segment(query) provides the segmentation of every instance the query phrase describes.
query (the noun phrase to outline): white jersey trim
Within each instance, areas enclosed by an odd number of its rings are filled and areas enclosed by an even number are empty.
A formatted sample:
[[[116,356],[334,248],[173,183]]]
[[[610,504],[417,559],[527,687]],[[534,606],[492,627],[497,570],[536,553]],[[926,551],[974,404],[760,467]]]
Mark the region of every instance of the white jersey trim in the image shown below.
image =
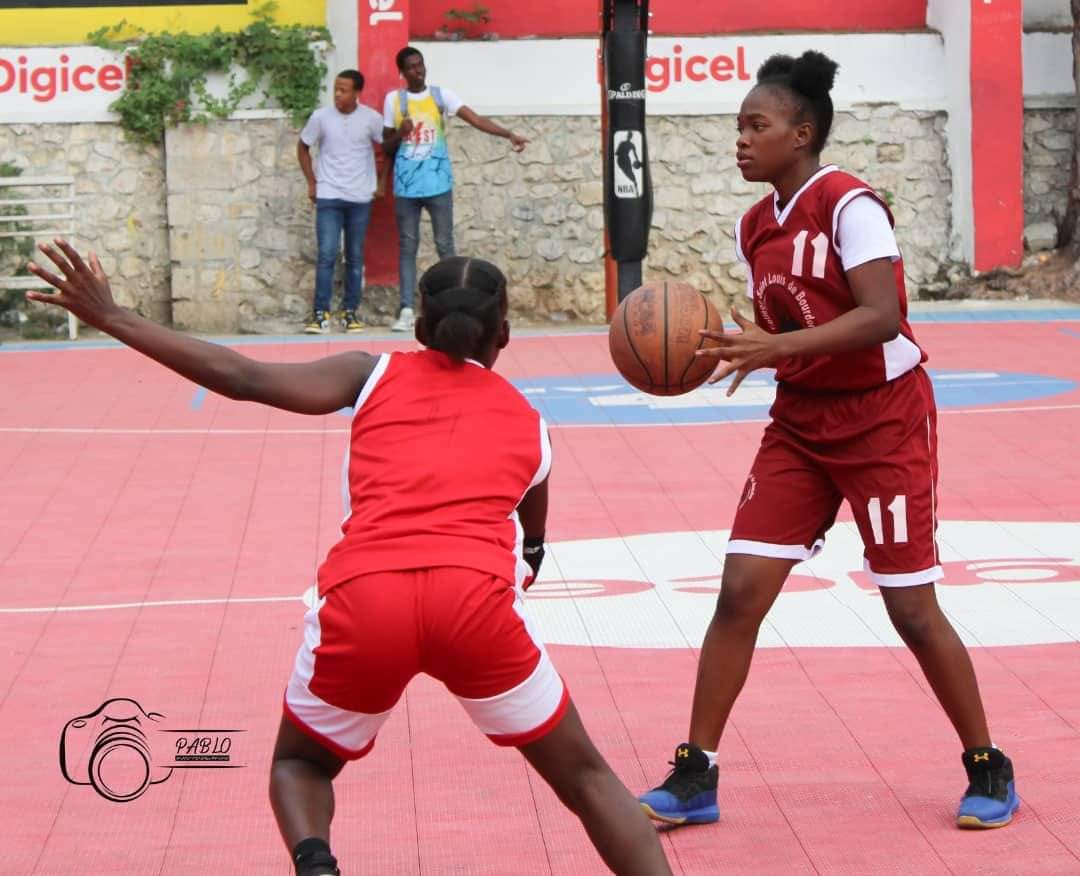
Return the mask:
[[[552,460],[552,453],[549,433],[547,424],[543,417],[539,417],[540,442],[541,458],[536,472],[529,486],[529,490],[537,485],[547,478],[550,472]]]
[[[374,391],[378,383],[389,366],[392,353],[379,354],[376,364],[361,390],[353,406],[353,419]],[[343,504],[343,516],[341,527],[345,526],[351,516],[352,510],[350,481],[351,441],[351,435],[350,440],[346,445],[343,462],[341,484],[341,489]]]
[[[523,547],[524,537],[524,532],[516,506],[510,517],[515,529],[515,543],[514,548],[515,562],[515,587],[519,593],[523,591],[524,582],[532,575],[532,569],[524,559]],[[541,458],[532,480],[516,504],[520,505],[528,491],[544,481],[550,474],[552,458],[552,453],[548,428],[545,420],[540,416],[539,421]]]
[[[384,353],[379,355],[378,360],[376,364],[361,390],[353,407],[355,415],[375,390],[376,386],[390,364],[392,353]]]
[[[872,260],[887,258],[893,262],[899,261],[901,257],[894,230],[885,209],[877,200],[875,193],[866,187],[850,191],[841,197],[834,210],[832,222],[832,239],[834,251],[840,257],[844,271],[849,271]]]
[[[895,338],[883,344],[882,349],[884,360],[886,381],[892,381],[915,368],[922,361],[922,354],[919,347],[902,334],[898,334]]]
[[[827,165],[820,169],[804,183],[787,204],[781,212],[779,208],[779,192],[774,192],[773,202],[775,219],[778,225],[782,226],[792,211],[800,196],[818,180],[831,173],[840,170],[836,165]]]

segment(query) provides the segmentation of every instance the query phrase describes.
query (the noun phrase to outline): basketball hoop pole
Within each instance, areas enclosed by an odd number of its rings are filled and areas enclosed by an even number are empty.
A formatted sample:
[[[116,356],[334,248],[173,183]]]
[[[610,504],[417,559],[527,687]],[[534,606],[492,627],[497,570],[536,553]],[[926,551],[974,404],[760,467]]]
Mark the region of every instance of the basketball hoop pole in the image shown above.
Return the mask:
[[[600,0],[600,42],[598,71],[601,87],[601,125],[604,186],[604,246],[606,314],[609,320],[620,301],[642,283],[642,261],[647,250],[647,241],[652,209],[651,184],[644,138],[645,89],[644,72],[646,39],[648,31],[648,0]],[[613,168],[613,142],[611,130],[614,124],[616,135],[624,138],[623,147],[634,147],[636,162],[630,165],[630,175],[640,170],[632,179],[628,176],[625,154],[620,156],[620,168]]]

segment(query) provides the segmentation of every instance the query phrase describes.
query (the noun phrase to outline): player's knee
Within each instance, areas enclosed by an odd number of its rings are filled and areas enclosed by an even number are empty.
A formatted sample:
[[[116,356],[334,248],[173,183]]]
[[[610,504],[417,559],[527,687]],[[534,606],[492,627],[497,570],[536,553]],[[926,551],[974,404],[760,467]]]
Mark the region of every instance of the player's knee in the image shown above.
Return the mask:
[[[723,576],[720,595],[717,602],[716,618],[729,623],[756,625],[760,624],[768,610],[771,600],[765,598],[759,583],[753,575],[738,569],[726,568]]]
[[[889,611],[890,620],[901,638],[909,647],[917,648],[931,641],[936,632],[937,626],[937,612],[928,610],[923,606],[890,606]]]
[[[558,795],[565,806],[579,816],[595,808],[596,802],[612,776],[610,769],[603,761],[590,762],[582,767],[573,771],[561,789],[557,789]]]

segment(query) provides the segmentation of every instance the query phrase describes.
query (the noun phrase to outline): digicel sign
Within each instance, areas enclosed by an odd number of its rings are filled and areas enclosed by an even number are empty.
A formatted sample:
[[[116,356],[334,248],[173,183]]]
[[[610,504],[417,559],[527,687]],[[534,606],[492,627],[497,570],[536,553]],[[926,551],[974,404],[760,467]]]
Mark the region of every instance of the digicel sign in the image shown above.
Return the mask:
[[[669,55],[650,53],[645,66],[647,89],[654,93],[664,92],[674,83],[686,82],[699,83],[711,80],[716,82],[747,81],[752,79],[747,67],[745,46],[739,45],[733,55],[725,54],[706,55],[702,54],[684,54],[682,45],[674,44]]]
[[[699,37],[650,36],[645,67],[647,108],[650,115],[708,115],[736,113],[761,64],[774,53],[798,55],[810,47],[825,52],[841,65],[833,100],[841,109],[857,104],[894,102],[906,108],[936,110],[947,107],[945,57],[941,35],[929,32],[891,34],[782,34]],[[452,88],[472,108],[491,115],[597,115],[600,102],[598,47],[596,38],[500,41],[432,41],[417,44],[425,56],[429,81]],[[607,88],[618,92],[622,83],[612,81]]]
[[[0,48],[0,123],[21,122],[57,122],[106,121],[114,118],[108,108],[124,88],[126,73],[124,59],[115,53],[94,47],[67,47],[63,48]]]
[[[72,64],[70,55],[60,52],[56,65],[32,65],[27,55],[21,54],[13,61],[0,54],[0,96],[10,92],[20,95],[29,95],[34,102],[45,103],[52,101],[59,95],[74,91],[86,93],[99,89],[104,92],[117,92],[122,89],[125,77],[125,69],[116,63],[94,64],[82,63]]]

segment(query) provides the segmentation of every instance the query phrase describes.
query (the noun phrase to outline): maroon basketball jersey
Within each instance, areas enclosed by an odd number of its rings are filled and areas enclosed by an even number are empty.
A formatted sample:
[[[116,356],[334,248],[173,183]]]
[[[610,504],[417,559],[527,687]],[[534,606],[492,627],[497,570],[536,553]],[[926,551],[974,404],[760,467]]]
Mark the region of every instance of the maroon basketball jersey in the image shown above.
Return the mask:
[[[837,237],[840,212],[852,199],[866,195],[881,204],[893,225],[894,219],[886,204],[864,182],[829,165],[816,173],[778,214],[773,194],[759,201],[736,223],[736,246],[740,260],[748,265],[752,281],[755,321],[765,331],[776,333],[820,326],[857,306],[843,268]],[[777,366],[777,381],[816,390],[858,390],[881,385],[906,373],[927,358],[915,341],[908,319],[902,259],[893,263],[901,313],[900,334],[891,341],[851,353],[790,357]]]

